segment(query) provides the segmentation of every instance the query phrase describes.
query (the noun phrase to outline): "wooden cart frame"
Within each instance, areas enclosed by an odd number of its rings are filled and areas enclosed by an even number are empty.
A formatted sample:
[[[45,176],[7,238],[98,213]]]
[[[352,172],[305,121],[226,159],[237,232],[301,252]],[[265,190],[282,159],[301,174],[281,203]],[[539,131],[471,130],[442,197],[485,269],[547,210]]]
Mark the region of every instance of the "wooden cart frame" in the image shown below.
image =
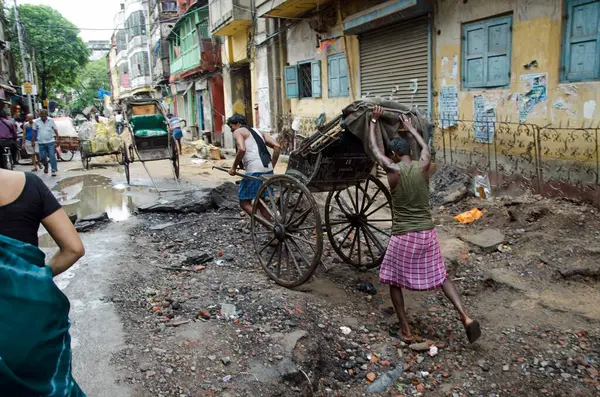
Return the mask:
[[[387,187],[376,176],[376,165],[365,152],[362,141],[344,128],[341,115],[324,126],[301,144],[300,148],[291,154],[286,174],[280,175],[269,175],[257,178],[240,174],[243,178],[258,179],[263,183],[255,199],[251,215],[251,235],[256,254],[261,265],[270,278],[282,286],[290,288],[304,284],[314,273],[323,256],[324,234],[328,237],[331,247],[344,262],[361,269],[370,269],[379,266],[383,259],[391,233],[391,195]],[[314,193],[326,193],[323,217]]]

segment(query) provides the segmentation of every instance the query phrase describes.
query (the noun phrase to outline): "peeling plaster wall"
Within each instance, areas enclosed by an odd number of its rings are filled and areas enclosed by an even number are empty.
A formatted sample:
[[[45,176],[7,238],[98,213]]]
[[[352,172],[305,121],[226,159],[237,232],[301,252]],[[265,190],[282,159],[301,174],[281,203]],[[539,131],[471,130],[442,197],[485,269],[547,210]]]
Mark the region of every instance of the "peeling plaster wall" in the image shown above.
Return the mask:
[[[600,125],[600,111],[596,105],[600,100],[600,82],[560,83],[560,66],[563,35],[563,0],[508,0],[504,1],[472,0],[436,0],[434,15],[434,91],[435,117],[439,116],[440,105],[439,96],[444,86],[455,85],[458,90],[458,120],[474,120],[474,96],[482,95],[486,108],[494,108],[496,120],[516,123],[523,122],[563,129],[558,133],[565,135],[571,130],[584,126],[588,128]],[[461,34],[462,24],[512,12],[513,22],[510,86],[505,89],[469,90],[462,87],[461,74]],[[565,149],[566,142],[563,136],[543,143],[544,147],[540,151],[545,159],[555,161],[583,160],[590,163],[590,157],[584,158],[581,153],[594,153],[600,149],[595,146],[593,140],[586,140],[583,134],[575,134],[569,150]],[[546,74],[547,98],[534,104],[524,119],[520,107],[519,96],[525,94],[529,89],[522,76],[534,73]],[[516,146],[510,152],[524,154],[528,147]],[[462,144],[467,151],[473,149],[471,142]],[[578,148],[578,154],[571,154],[573,146]],[[525,68],[535,60],[538,65]],[[467,134],[459,129],[456,134]]]
[[[459,119],[473,120],[473,96],[482,95],[487,102],[496,104],[497,120],[519,121],[518,95],[525,93],[527,86],[521,79],[522,75],[534,73],[547,73],[548,97],[546,101],[536,104],[528,115],[526,122],[542,125],[563,126],[581,126],[583,122],[588,127],[592,121],[595,127],[600,121],[600,111],[594,105],[600,101],[600,82],[560,83],[560,63],[562,43],[562,22],[563,0],[514,0],[493,2],[485,0],[437,0],[434,19],[435,33],[434,88],[438,94],[444,85],[456,85],[459,90]],[[512,12],[513,18],[511,68],[511,81],[508,89],[468,90],[461,87],[461,24]],[[535,60],[538,67],[525,68],[524,66]],[[435,101],[437,108],[440,102]]]
[[[328,120],[338,115],[342,109],[353,101],[353,94],[357,94],[356,80],[358,82],[358,40],[356,36],[346,36],[348,47],[347,49],[343,38],[328,46],[326,51],[318,54],[317,33],[310,26],[306,20],[287,30],[287,66],[295,65],[300,61],[321,60],[321,82],[322,98],[290,99],[291,111],[293,116],[317,117],[320,113],[325,112]],[[327,56],[336,54],[344,51],[349,64],[350,94],[346,97],[328,98],[328,81]],[[343,35],[341,23],[320,35],[325,38]],[[285,99],[285,91],[283,94]]]

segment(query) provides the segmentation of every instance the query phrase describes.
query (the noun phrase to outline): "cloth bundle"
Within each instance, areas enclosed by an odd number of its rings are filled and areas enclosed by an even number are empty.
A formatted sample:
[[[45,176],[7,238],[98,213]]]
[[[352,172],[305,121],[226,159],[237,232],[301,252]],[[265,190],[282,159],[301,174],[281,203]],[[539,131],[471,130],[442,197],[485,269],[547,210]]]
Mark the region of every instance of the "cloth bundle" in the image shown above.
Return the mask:
[[[353,102],[342,111],[346,128],[352,133],[363,141],[366,153],[372,158],[374,158],[373,154],[368,145],[368,136],[371,122],[373,106],[379,105],[384,108],[397,110],[394,112],[388,111],[384,112],[376,126],[377,142],[386,152],[390,141],[397,137],[401,136],[407,139],[411,146],[413,157],[416,161],[420,155],[420,147],[410,134],[404,128],[399,118],[401,114],[408,115],[412,122],[412,124],[423,137],[426,142],[428,142],[433,132],[433,124],[429,121],[424,113],[419,109],[395,102],[378,98],[370,98]]]

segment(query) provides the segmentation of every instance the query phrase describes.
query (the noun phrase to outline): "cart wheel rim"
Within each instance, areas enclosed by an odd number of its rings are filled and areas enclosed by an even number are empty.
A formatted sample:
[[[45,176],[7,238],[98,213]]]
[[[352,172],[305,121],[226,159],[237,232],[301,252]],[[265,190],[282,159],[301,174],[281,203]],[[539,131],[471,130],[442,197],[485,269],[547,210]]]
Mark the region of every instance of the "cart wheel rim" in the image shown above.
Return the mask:
[[[318,205],[308,189],[296,179],[286,175],[272,177],[262,185],[256,197],[251,215],[251,230],[254,247],[260,263],[268,276],[280,285],[290,288],[298,286],[306,282],[312,275],[320,262],[323,248],[323,239]],[[261,205],[268,214],[269,219],[265,219],[261,210]]]
[[[391,194],[383,182],[370,175],[365,182],[337,192],[330,192],[326,200],[325,221],[328,238],[334,250],[344,262],[358,268],[375,268],[381,264],[391,235],[391,224],[392,220],[391,205]]]

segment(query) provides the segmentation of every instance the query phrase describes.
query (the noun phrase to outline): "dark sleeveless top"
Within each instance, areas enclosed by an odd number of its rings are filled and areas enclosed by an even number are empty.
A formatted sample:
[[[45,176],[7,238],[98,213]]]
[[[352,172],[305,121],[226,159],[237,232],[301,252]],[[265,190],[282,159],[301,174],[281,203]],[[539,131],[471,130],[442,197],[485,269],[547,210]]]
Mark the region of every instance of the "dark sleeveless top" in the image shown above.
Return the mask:
[[[413,232],[433,229],[434,225],[430,211],[429,196],[429,187],[419,163],[413,163],[410,165],[400,163],[400,170],[398,183],[392,192],[393,216],[392,235],[398,235]]]

